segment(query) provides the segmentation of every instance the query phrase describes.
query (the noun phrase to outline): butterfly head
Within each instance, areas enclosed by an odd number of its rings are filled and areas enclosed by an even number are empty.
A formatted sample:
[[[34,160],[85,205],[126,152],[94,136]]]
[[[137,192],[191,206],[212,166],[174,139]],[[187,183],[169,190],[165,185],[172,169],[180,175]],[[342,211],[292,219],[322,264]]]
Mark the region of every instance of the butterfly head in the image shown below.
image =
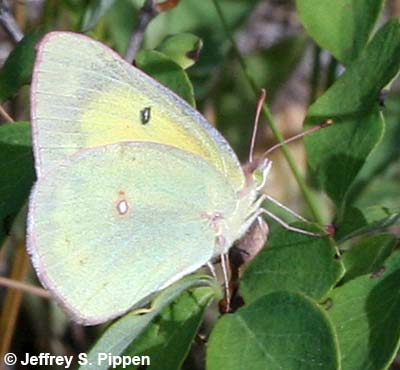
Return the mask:
[[[243,170],[247,179],[247,183],[255,188],[258,192],[262,190],[266,184],[267,178],[272,166],[272,161],[265,157],[247,163],[243,166]]]

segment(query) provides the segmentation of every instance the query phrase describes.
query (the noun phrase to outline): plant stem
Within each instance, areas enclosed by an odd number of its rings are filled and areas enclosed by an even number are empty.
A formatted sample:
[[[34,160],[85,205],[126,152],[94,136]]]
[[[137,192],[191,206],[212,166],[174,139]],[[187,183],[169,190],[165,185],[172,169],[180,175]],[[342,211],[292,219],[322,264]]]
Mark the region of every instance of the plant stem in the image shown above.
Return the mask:
[[[130,63],[132,63],[138,51],[143,40],[144,34],[147,27],[153,18],[159,14],[155,0],[146,0],[140,11],[138,19],[137,27],[132,34],[127,51],[125,56],[125,60]]]
[[[161,12],[167,11],[177,6],[180,0],[167,0],[160,3],[156,2],[156,0],[146,0],[140,11],[136,28],[132,34],[127,51],[125,56],[125,60],[130,63],[133,62],[143,40],[145,31],[150,22]]]
[[[294,159],[286,145],[282,145],[282,151],[285,158],[297,182],[305,200],[311,213],[313,219],[322,224],[323,221],[321,216],[303,177],[302,177]],[[217,0],[212,0],[219,16],[224,29],[232,45],[232,47],[240,64],[246,79],[251,87],[256,97],[260,90],[254,80],[250,75],[244,60],[230,31],[220,6]],[[285,140],[270,110],[265,103],[263,106],[263,113],[274,135],[279,143]]]

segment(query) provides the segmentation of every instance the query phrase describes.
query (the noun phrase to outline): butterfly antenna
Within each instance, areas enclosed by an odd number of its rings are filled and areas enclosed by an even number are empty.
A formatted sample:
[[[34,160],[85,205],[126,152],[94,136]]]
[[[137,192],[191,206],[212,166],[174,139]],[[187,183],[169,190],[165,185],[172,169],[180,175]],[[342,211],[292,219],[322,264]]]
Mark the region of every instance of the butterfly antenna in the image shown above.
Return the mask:
[[[258,129],[259,117],[260,117],[261,111],[266,99],[266,91],[265,89],[261,89],[261,94],[258,101],[257,106],[255,118],[253,128],[252,138],[251,140],[249,156],[249,163],[253,162],[253,158],[255,146],[256,137]]]
[[[327,119],[319,124],[298,134],[283,141],[273,146],[263,153],[263,158],[275,150],[287,144],[297,140],[305,136],[317,131],[321,129],[329,126],[333,124],[334,121],[331,119]]]

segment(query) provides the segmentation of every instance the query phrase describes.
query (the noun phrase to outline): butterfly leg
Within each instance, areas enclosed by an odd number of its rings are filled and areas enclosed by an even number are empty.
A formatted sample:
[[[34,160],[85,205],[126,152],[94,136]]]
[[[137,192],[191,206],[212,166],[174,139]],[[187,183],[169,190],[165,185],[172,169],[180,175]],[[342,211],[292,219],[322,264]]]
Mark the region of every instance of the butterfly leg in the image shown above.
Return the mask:
[[[301,234],[314,236],[321,237],[329,236],[331,234],[327,233],[317,233],[301,229],[290,225],[280,218],[272,213],[265,209],[261,208],[258,213],[261,214],[265,214],[271,218],[282,226],[288,230],[299,233]]]
[[[217,278],[215,269],[212,263],[210,261],[209,263],[208,261],[207,266],[210,271],[210,272],[215,279]]]
[[[308,220],[299,214],[288,207],[281,203],[277,200],[271,196],[267,194],[263,194],[265,199],[270,201],[280,208],[284,210],[293,216],[302,221],[308,223],[313,223],[312,221]]]
[[[224,282],[225,293],[226,303],[226,312],[230,312],[230,306],[231,298],[230,289],[229,274],[228,270],[230,267],[230,265],[226,238],[224,236],[224,225],[225,221],[222,215],[218,212],[213,212],[209,213],[204,213],[204,217],[209,221],[211,225],[215,230],[216,242],[220,249],[220,254],[221,266],[223,274]],[[216,277],[215,269],[210,262],[207,264],[213,276]]]
[[[221,265],[224,279],[224,283],[226,299],[226,312],[229,312],[230,310],[231,299],[230,292],[230,286],[228,269],[229,267],[229,257],[228,253],[222,253],[221,256]]]

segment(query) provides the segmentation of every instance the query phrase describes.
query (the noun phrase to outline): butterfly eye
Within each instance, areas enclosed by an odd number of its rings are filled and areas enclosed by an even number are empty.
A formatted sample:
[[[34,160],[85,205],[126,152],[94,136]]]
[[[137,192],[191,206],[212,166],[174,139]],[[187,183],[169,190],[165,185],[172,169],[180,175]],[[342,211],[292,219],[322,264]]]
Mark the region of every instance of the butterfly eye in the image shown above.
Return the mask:
[[[145,107],[144,109],[140,111],[140,115],[141,123],[144,125],[148,123],[150,121],[151,117],[151,108],[149,107]]]
[[[264,188],[267,178],[268,175],[272,165],[272,161],[268,159],[264,159],[263,161],[256,169],[253,173],[253,178],[255,182],[256,186],[256,189],[259,191]]]

